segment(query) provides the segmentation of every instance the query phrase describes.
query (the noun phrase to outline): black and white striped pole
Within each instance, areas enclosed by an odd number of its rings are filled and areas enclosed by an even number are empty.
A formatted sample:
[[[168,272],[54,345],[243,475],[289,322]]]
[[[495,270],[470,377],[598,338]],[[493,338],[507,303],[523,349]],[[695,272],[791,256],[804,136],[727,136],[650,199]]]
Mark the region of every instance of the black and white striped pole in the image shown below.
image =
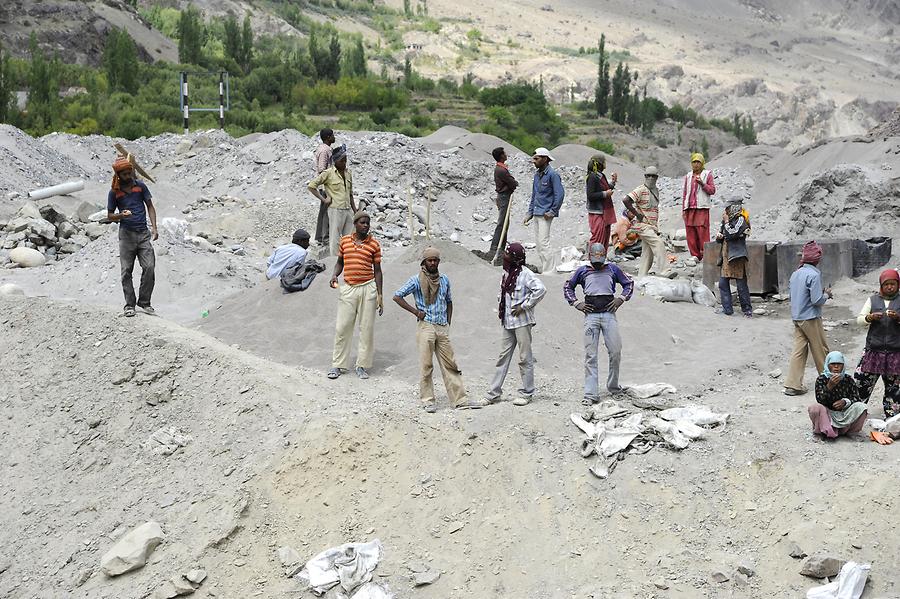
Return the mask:
[[[219,98],[220,102],[219,109],[219,121],[220,129],[224,129],[224,72],[220,72],[219,85]]]
[[[181,75],[182,93],[183,115],[183,122],[184,134],[189,134],[189,107],[188,84],[187,72],[182,72]]]

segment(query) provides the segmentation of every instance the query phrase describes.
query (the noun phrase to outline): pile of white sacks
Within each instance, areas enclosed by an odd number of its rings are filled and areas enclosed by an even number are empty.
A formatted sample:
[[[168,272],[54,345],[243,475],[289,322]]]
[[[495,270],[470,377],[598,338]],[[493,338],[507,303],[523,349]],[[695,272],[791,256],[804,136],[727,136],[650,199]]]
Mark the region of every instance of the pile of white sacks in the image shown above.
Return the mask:
[[[660,383],[629,387],[627,392],[633,398],[631,407],[614,400],[606,400],[591,406],[584,414],[572,413],[569,418],[584,434],[581,445],[582,456],[586,458],[596,456],[588,471],[602,479],[607,478],[620,460],[629,454],[645,454],[658,444],[676,450],[684,450],[691,442],[703,438],[707,432],[707,428],[724,425],[730,415],[712,412],[707,406],[689,405],[681,407],[667,407],[669,403],[653,396],[663,393],[674,393],[675,389],[669,385]],[[652,413],[644,412],[640,408],[648,408]]]

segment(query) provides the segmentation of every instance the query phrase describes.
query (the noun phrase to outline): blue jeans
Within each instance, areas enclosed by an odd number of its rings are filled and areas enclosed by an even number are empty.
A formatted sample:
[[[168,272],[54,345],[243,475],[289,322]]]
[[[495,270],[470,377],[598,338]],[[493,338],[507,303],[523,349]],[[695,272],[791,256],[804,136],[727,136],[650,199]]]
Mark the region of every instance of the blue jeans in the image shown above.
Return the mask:
[[[730,283],[731,279],[724,277],[720,277],[719,281],[720,301],[722,305],[722,310],[724,314],[729,315],[733,314],[733,304]],[[752,314],[752,308],[748,284],[746,278],[741,279],[734,279],[736,283],[741,309],[744,314]]]
[[[596,403],[599,399],[598,351],[601,333],[608,353],[608,373],[606,386],[608,390],[613,392],[621,390],[618,381],[622,344],[617,321],[614,313],[601,312],[586,314],[584,320],[585,372],[584,398]]]

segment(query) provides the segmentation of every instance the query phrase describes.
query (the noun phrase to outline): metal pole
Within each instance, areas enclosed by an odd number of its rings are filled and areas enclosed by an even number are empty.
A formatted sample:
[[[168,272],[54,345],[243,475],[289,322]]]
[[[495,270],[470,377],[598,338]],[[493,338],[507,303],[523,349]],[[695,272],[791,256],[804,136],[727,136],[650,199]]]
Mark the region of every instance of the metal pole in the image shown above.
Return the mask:
[[[412,210],[413,204],[413,190],[409,188],[408,193],[408,225],[409,237],[411,241],[414,239],[413,216],[413,212]]]
[[[429,189],[426,193],[426,239],[430,240],[431,238],[430,230],[431,208],[432,201],[431,196],[431,190]]]
[[[219,97],[220,101],[219,112],[219,119],[220,129],[224,129],[224,72],[220,72],[219,89]]]
[[[183,118],[184,135],[189,133],[189,110],[188,87],[188,78],[186,72],[182,72],[181,76],[182,90]]]

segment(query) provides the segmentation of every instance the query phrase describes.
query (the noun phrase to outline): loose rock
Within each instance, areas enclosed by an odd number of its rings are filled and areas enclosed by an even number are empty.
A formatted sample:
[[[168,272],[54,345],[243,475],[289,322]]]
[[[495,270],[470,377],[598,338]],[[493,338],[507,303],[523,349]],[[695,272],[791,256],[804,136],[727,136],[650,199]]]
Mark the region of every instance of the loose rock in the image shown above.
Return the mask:
[[[10,260],[25,268],[43,266],[46,262],[45,256],[39,251],[31,248],[23,247],[16,247],[10,251],[9,256]]]
[[[822,579],[823,578],[836,576],[846,561],[824,553],[816,553],[808,558],[800,571],[801,575]]]
[[[107,576],[114,577],[144,566],[149,555],[164,539],[164,534],[159,524],[151,521],[143,524],[134,529],[123,537],[101,557],[101,569]]]

